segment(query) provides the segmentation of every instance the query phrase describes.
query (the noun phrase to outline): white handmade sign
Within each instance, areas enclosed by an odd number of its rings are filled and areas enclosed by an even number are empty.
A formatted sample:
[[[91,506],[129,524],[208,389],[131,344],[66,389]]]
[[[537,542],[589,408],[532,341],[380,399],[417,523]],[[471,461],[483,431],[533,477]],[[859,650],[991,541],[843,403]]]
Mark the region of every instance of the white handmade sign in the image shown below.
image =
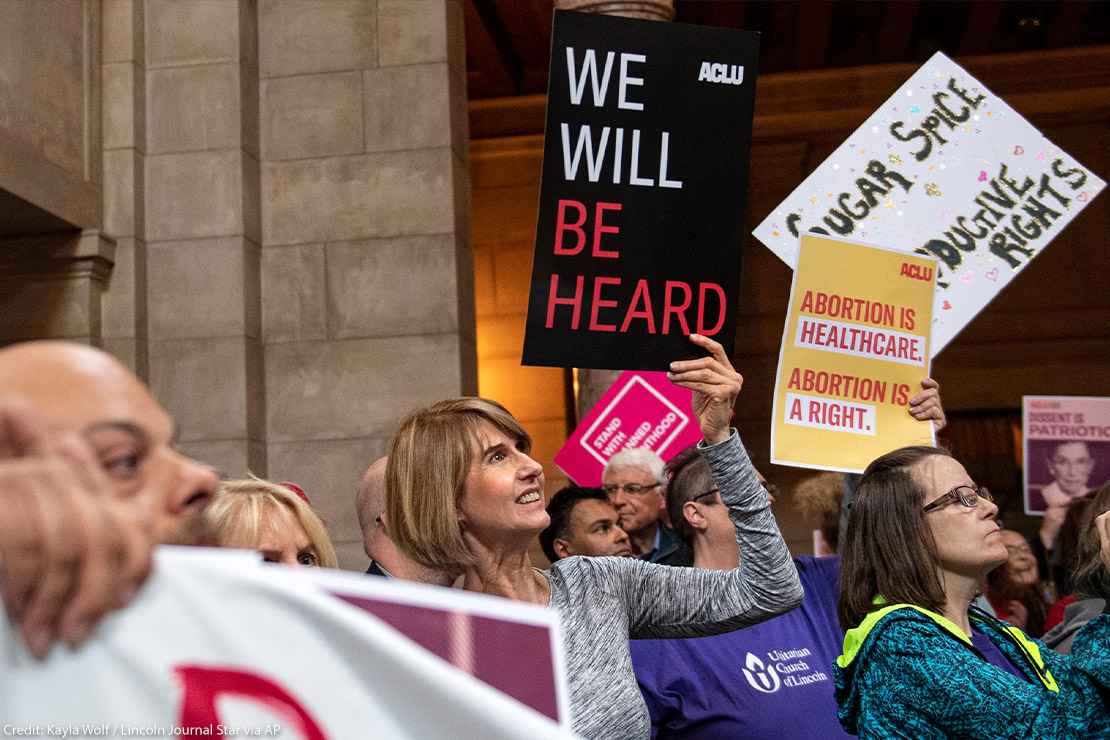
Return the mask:
[[[940,352],[1106,185],[1069,156],[997,96],[945,55],[939,52],[923,65],[753,231],[754,235],[792,268],[796,263],[800,234],[808,232],[864,240],[939,258],[932,333],[934,355]]]
[[[518,645],[517,637],[555,636],[547,644],[558,644],[557,615],[551,610],[452,590],[385,582],[379,578],[259,564],[253,554],[195,548],[159,548],[153,574],[134,603],[102,620],[93,638],[76,652],[57,645],[44,662],[29,657],[5,618],[0,617],[0,721],[4,737],[161,737],[184,736],[275,737],[294,739],[466,737],[496,739],[573,737],[565,727],[479,680],[485,653],[498,651],[524,657],[517,672],[550,671],[551,659],[530,663],[528,645]],[[408,618],[408,632],[431,647],[431,652],[389,626],[390,621]],[[566,694],[561,675],[547,684]],[[547,703],[561,711],[561,696]],[[507,629],[487,629],[495,621]]]

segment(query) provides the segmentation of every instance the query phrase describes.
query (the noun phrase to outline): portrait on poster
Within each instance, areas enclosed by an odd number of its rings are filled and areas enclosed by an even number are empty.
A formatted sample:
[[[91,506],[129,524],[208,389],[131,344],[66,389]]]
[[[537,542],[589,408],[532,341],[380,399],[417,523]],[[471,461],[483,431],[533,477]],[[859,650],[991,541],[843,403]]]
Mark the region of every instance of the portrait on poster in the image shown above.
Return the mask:
[[[1042,516],[1054,512],[1062,516],[1072,502],[1098,489],[1110,479],[1110,397],[1023,397],[1024,463],[1024,497],[1026,514]]]

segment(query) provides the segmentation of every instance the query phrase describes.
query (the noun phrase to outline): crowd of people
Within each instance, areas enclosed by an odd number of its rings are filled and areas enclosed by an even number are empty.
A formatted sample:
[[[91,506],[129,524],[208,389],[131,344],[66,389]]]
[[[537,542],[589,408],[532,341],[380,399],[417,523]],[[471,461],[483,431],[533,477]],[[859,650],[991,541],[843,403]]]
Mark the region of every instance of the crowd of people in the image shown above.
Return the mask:
[[[1110,735],[1110,490],[1045,492],[1050,505],[1059,508],[1031,540],[1001,526],[993,495],[942,447],[903,447],[876,459],[860,477],[826,473],[803,485],[795,503],[815,525],[815,555],[791,557],[772,511],[776,489],[755,468],[731,420],[744,381],[718,342],[692,334],[704,357],[671,363],[669,379],[690,393],[703,440],[666,463],[649,450],[631,449],[611,457],[598,488],[566,487],[546,500],[543,467],[531,457],[531,436],[503,405],[481,398],[448,399],[416,411],[400,423],[386,457],[373,462],[352,487],[371,575],[458,588],[554,608],[563,627],[571,725],[584,738],[839,737],[1093,737]],[[289,566],[338,567],[326,525],[297,484],[251,478],[220,481],[211,469],[176,452],[174,422],[133,374],[98,349],[62,342],[29,342],[0,350],[0,586],[7,613],[32,655],[44,657],[59,640],[76,649],[108,611],[125,607],[148,578],[155,544],[194,544],[257,550],[266,561]],[[906,412],[939,428],[946,422],[937,383],[927,378]],[[1084,462],[1066,459],[1057,480],[1070,484]],[[532,562],[537,538],[550,565]],[[1067,447],[1057,457],[1083,454]]]

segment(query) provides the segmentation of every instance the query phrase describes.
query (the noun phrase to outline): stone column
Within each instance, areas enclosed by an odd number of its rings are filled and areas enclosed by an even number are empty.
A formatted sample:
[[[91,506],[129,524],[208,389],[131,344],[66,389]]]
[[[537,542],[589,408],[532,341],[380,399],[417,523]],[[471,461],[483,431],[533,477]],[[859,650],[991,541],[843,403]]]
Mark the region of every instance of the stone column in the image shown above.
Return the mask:
[[[322,2],[264,0],[260,5],[261,116],[263,215],[262,283],[267,403],[266,426],[271,478],[297,480],[325,515],[344,566],[363,568],[366,562],[353,504],[355,486],[362,472],[385,448],[402,415],[434,400],[476,392],[473,270],[468,238],[469,188],[463,9],[457,0],[332,0]]]
[[[0,207],[0,343],[41,338],[64,338],[95,345],[101,342],[101,298],[115,257],[113,240],[101,234],[100,1],[82,0],[64,3],[6,3],[0,25]]]
[[[144,34],[144,0],[102,0],[101,62],[102,102],[100,114],[103,143],[103,194],[102,211],[103,229],[115,242],[115,264],[107,279],[101,307],[102,346],[143,378],[148,378],[147,345],[147,315],[144,170],[146,145],[146,80]]]
[[[65,339],[95,345],[100,344],[102,328],[101,313],[103,292],[114,261],[115,243],[94,228],[85,231],[6,239],[0,244],[0,342],[40,339]]]
[[[674,0],[554,0],[554,8],[561,10],[567,10],[650,20],[671,21],[675,16]],[[619,371],[582,368],[578,370],[578,383],[577,408],[578,419],[582,419],[605,393],[619,375]]]
[[[178,422],[182,449],[230,474],[266,473],[263,376],[260,325],[260,230],[259,211],[257,6],[253,0],[147,0],[143,3],[146,59],[145,222],[147,268],[149,371],[151,389]]]

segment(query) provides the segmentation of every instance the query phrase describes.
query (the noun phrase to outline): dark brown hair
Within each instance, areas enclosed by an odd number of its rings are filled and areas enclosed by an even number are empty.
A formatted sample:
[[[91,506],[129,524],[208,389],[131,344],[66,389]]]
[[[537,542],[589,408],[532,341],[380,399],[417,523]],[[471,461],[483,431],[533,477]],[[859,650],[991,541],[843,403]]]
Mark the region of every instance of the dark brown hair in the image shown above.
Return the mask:
[[[1073,578],[1074,591],[1082,597],[1110,599],[1110,573],[1100,558],[1101,542],[1094,523],[1096,518],[1110,509],[1110,481],[1101,487],[1094,496],[1083,515],[1080,527],[1080,534],[1074,557],[1075,568]]]
[[[666,493],[666,504],[671,526],[687,544],[691,543],[694,533],[683,513],[685,503],[700,495],[716,487],[709,464],[693,444],[673,458],[667,465],[669,480]]]
[[[841,627],[846,630],[856,627],[870,611],[879,608],[873,601],[880,594],[890,603],[908,603],[936,611],[943,607],[945,596],[936,569],[938,558],[935,541],[921,511],[928,491],[910,472],[913,466],[933,456],[950,457],[950,453],[942,448],[927,446],[912,446],[895,450],[874,460],[864,472],[851,505],[846,532],[841,533],[842,554],[840,595],[838,614]]]

